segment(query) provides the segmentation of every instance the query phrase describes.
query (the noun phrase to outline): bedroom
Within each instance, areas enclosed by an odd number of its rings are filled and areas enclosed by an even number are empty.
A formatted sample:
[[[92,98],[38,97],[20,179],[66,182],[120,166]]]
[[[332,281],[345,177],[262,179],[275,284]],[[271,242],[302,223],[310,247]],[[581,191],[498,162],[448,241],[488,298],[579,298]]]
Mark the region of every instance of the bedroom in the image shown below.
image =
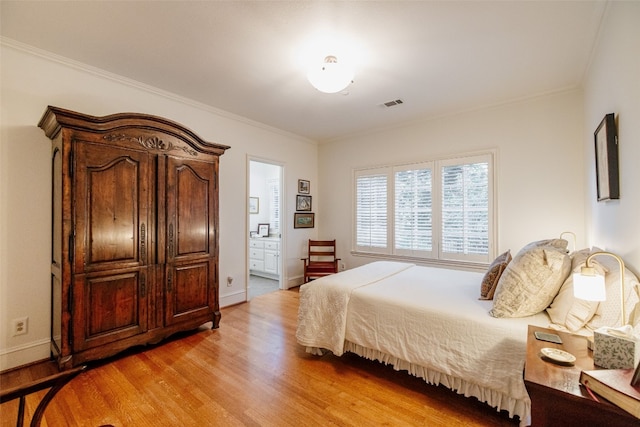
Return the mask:
[[[640,154],[640,107],[637,77],[640,72],[637,20],[640,13],[637,2],[609,2],[589,67],[578,86],[505,104],[472,109],[370,133],[363,133],[319,144],[297,135],[278,131],[174,95],[4,38],[2,42],[2,120],[0,228],[2,234],[0,292],[1,315],[0,370],[48,357],[49,315],[49,142],[36,125],[46,105],[57,105],[97,115],[123,111],[149,112],[181,122],[206,138],[232,147],[221,160],[220,277],[234,276],[233,286],[221,286],[221,306],[245,301],[246,250],[235,242],[245,231],[245,220],[235,214],[246,205],[246,170],[247,154],[286,163],[286,188],[295,189],[298,178],[310,180],[317,223],[313,230],[289,230],[283,272],[292,286],[299,282],[301,249],[308,237],[335,235],[339,242],[339,252],[349,268],[370,261],[350,254],[351,228],[351,188],[339,183],[351,181],[352,168],[489,148],[499,149],[497,213],[500,226],[496,250],[516,250],[531,240],[556,236],[569,229],[578,235],[577,247],[597,245],[620,254],[637,273],[640,266],[640,224],[636,218],[640,210],[639,171],[635,166]],[[608,111],[619,116],[622,198],[617,202],[596,203],[592,150],[592,132]],[[11,318],[29,316],[29,334],[13,338],[8,331]],[[293,191],[287,191],[287,216],[293,218]],[[34,209],[34,200],[43,201]]]

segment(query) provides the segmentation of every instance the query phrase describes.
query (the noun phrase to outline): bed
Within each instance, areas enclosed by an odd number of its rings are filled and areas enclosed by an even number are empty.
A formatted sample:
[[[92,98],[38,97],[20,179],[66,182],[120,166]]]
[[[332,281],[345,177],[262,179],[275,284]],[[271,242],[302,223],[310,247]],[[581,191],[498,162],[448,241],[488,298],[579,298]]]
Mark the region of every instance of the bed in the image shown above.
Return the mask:
[[[492,300],[478,300],[479,284],[483,277],[482,273],[417,266],[412,264],[384,261],[379,261],[305,284],[301,289],[297,341],[311,353],[320,354],[327,349],[337,355],[352,352],[368,359],[380,361],[437,385],[441,384],[466,396],[473,396],[499,410],[506,410],[511,417],[518,416],[527,421],[530,413],[530,402],[522,378],[526,349],[527,325],[549,326],[550,320],[545,312],[522,318],[503,319],[491,316]]]
[[[510,251],[500,254],[485,273],[422,266],[394,261],[379,261],[310,282],[300,287],[300,301],[296,339],[308,352],[319,355],[329,350],[338,356],[350,352],[391,365],[397,370],[405,370],[431,384],[442,385],[468,397],[475,397],[500,411],[507,411],[510,417],[519,417],[521,425],[527,425],[530,419],[531,403],[524,385],[523,376],[528,324],[588,335],[611,309],[606,302],[585,309],[585,302],[573,298],[571,271],[578,271],[591,251],[587,249],[568,254],[565,240],[552,239],[533,242],[521,249],[512,260]],[[626,286],[630,313],[640,297],[640,286],[636,277],[627,270]],[[615,278],[607,277],[607,291],[619,288]]]

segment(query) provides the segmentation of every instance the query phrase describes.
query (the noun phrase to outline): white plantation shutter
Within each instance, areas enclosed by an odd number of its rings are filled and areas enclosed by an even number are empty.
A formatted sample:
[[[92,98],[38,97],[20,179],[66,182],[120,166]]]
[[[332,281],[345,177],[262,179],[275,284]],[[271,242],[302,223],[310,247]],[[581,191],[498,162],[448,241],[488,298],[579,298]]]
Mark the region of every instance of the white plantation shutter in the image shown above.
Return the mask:
[[[374,171],[361,171],[356,174],[356,247],[373,252],[384,252],[388,246],[387,242],[388,212],[388,174]]]
[[[355,194],[354,241],[355,251],[391,255],[395,257],[426,258],[442,261],[489,263],[494,256],[493,179],[493,153],[482,154],[413,164],[382,167],[377,169],[355,170]]]
[[[412,165],[395,169],[394,178],[394,197],[395,201],[394,208],[394,252],[399,255],[432,257],[433,245],[432,196],[432,175],[433,163],[417,165]]]
[[[441,257],[447,259],[465,259],[477,261],[489,260],[490,244],[489,238],[490,226],[490,185],[489,163],[488,159],[478,158],[466,158],[462,164],[459,159],[442,162],[441,172],[442,184],[441,247]]]
[[[270,197],[269,203],[270,207],[270,215],[269,219],[270,229],[270,233],[279,234],[280,222],[280,188],[278,179],[270,179],[268,182],[268,189]]]

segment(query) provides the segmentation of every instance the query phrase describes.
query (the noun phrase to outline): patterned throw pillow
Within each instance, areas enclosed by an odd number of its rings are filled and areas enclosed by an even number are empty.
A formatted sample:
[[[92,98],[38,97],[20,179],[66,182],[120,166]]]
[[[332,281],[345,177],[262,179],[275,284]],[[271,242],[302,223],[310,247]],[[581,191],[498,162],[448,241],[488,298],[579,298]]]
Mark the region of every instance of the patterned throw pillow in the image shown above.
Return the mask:
[[[499,280],[495,293],[491,315],[498,318],[511,317],[524,317],[538,313],[546,309],[551,303],[571,270],[571,260],[566,251],[567,242],[564,240],[564,247],[553,240],[549,246],[549,243],[534,242],[524,247],[507,266]]]
[[[481,293],[480,300],[492,300],[500,277],[508,264],[512,259],[509,249],[496,258],[489,267],[483,278],[481,285]]]

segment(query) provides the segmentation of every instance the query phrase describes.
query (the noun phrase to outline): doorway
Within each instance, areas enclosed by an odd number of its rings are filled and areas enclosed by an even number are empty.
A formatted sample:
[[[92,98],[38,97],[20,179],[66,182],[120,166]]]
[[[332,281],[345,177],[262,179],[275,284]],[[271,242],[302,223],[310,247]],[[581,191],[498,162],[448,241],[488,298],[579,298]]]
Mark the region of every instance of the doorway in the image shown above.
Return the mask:
[[[247,236],[248,262],[247,300],[263,294],[272,292],[282,289],[282,265],[283,241],[281,221],[282,199],[283,166],[274,162],[258,159],[249,159],[249,192],[248,199],[249,203],[247,224],[248,228]]]

